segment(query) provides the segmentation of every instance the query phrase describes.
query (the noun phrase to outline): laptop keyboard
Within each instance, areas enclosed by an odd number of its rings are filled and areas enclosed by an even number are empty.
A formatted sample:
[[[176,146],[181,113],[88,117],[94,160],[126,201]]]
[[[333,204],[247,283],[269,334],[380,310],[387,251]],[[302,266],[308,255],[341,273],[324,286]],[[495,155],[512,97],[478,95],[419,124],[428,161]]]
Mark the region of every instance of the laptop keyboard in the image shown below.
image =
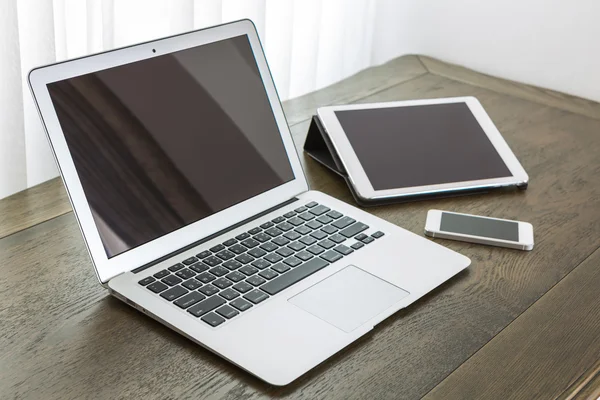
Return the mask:
[[[370,226],[315,202],[310,203],[286,213],[223,242],[143,279],[137,282],[152,292],[214,327],[236,316],[347,255],[385,235],[380,230],[370,235],[364,233]]]

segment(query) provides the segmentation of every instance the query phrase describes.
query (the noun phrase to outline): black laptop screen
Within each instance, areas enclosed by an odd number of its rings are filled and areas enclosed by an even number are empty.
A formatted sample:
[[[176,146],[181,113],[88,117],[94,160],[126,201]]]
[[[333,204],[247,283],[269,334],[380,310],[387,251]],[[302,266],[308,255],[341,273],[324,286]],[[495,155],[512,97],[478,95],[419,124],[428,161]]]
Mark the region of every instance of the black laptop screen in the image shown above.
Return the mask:
[[[48,84],[48,89],[86,197],[108,257],[120,254],[292,180],[294,176],[247,36],[233,38]]]

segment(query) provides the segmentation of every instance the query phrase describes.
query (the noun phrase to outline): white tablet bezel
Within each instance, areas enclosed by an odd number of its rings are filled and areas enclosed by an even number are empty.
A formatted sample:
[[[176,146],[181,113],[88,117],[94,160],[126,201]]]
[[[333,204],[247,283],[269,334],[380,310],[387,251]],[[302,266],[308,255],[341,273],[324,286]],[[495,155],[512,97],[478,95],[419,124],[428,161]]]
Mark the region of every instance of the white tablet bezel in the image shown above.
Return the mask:
[[[475,97],[455,97],[450,98],[402,101],[381,103],[344,105],[322,107],[317,110],[318,116],[330,139],[347,173],[348,177],[358,197],[364,201],[373,201],[412,196],[440,194],[447,192],[463,191],[508,186],[519,186],[528,184],[529,177],[479,102]],[[335,114],[336,111],[357,110],[377,108],[390,108],[410,106],[441,104],[450,103],[465,103],[469,108],[513,176],[507,177],[467,181],[384,190],[375,190],[367,176],[353,148]]]
[[[34,69],[29,73],[29,85],[58,165],[73,208],[99,280],[104,283],[113,277],[151,262],[285,201],[308,190],[308,185],[267,64],[254,24],[248,19],[215,27],[174,36]],[[112,257],[108,258],[104,248],[49,94],[47,84],[53,82],[194,47],[241,35],[247,35],[256,60],[269,101],[295,178],[277,187],[161,237]]]

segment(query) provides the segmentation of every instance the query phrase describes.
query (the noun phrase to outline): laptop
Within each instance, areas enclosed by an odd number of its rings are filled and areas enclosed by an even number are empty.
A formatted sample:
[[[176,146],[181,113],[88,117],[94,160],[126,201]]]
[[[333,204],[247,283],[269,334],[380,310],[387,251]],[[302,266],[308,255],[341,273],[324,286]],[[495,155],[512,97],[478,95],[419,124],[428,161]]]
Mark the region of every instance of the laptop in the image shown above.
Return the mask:
[[[28,80],[98,279],[110,294],[270,384],[286,385],[352,343],[389,316],[420,298],[471,264],[466,257],[321,192],[310,190],[255,29],[251,21],[244,20],[33,69]]]

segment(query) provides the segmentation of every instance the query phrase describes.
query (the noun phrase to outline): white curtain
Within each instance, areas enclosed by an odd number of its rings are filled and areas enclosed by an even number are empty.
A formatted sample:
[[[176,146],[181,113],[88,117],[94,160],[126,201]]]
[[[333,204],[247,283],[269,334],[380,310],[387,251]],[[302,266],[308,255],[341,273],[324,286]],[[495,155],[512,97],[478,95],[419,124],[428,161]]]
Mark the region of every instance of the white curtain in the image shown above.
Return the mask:
[[[374,0],[0,0],[0,199],[59,175],[31,97],[26,80],[27,73],[33,67],[148,40],[243,18],[250,18],[256,24],[277,87],[282,100],[298,96],[333,83],[375,63],[380,63],[399,54],[397,43],[375,41],[377,20],[389,20],[390,7],[395,10],[394,0],[384,1],[387,5],[382,12],[380,1]]]

